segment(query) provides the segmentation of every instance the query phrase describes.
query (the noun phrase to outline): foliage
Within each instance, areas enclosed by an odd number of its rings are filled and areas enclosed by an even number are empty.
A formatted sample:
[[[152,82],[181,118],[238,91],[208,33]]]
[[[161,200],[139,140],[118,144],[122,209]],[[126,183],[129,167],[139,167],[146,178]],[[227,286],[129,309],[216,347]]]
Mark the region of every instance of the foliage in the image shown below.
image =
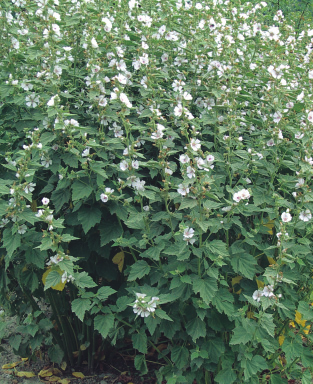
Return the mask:
[[[1,304],[20,317],[19,335],[10,341],[19,355],[31,357],[44,342],[53,361],[77,365],[86,357],[91,370],[108,342],[120,349],[126,337],[134,343],[136,369],[147,373],[146,353],[153,346],[164,364],[157,374],[159,382],[176,383],[209,382],[211,375],[218,384],[255,383],[269,376],[272,383],[282,383],[289,379],[310,380],[313,366],[311,353],[312,293],[312,147],[312,29],[307,25],[301,33],[293,20],[287,21],[279,11],[269,23],[265,2],[241,4],[237,1],[135,1],[3,0],[0,5],[2,30],[0,86],[1,216]]]

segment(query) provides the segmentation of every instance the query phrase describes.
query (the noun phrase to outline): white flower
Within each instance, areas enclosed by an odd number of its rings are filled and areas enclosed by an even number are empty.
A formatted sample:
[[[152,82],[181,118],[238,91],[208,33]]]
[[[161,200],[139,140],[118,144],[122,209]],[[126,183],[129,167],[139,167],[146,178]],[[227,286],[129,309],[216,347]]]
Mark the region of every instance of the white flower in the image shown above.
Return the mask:
[[[187,154],[182,154],[181,156],[180,154],[179,161],[183,164],[189,163],[190,159]]]
[[[263,295],[262,292],[263,294],[262,290],[257,290],[253,293],[252,297],[255,301],[260,302],[260,300]]]
[[[182,115],[183,111],[183,109],[182,104],[178,104],[174,109],[174,115],[178,117]]]
[[[295,188],[302,188],[305,184],[305,180],[303,178],[299,178],[297,184],[296,182]]]
[[[185,196],[189,193],[190,189],[189,189],[188,185],[180,184],[178,186],[177,192],[183,196]]]
[[[83,151],[81,156],[84,157],[85,157],[89,156],[90,152],[90,147],[86,147]]]
[[[135,169],[139,169],[139,162],[137,160],[133,160],[132,163],[132,167]]]
[[[216,158],[212,155],[208,155],[206,158],[207,162],[209,163],[213,163],[215,159]]]
[[[273,289],[274,291],[274,287],[271,285],[267,285],[269,286],[265,286],[262,293],[262,296],[268,297],[272,297],[274,296]]]
[[[98,48],[98,44],[95,38],[92,38],[91,40],[91,44],[92,48],[96,48],[94,49]]]
[[[312,216],[312,215],[309,209],[305,209],[307,210],[300,212],[299,219],[305,222],[307,222],[307,221],[311,220]]]
[[[288,213],[290,212],[283,212],[281,216],[282,221],[288,223],[286,222],[290,222],[292,220],[292,216]]]
[[[307,118],[308,118],[309,122],[313,123],[313,111],[310,111]]]
[[[120,168],[122,171],[126,171],[128,168],[128,164],[126,160],[123,160],[120,164]]]
[[[194,229],[188,227],[186,228],[185,229],[183,233],[184,240],[186,240],[191,239],[194,235]]]
[[[39,211],[34,215],[39,218],[40,217],[43,215],[44,211],[44,210],[40,209],[41,210],[37,210]]]
[[[34,187],[37,185],[34,183],[30,183],[24,188],[24,192],[27,194],[30,193],[34,191]]]
[[[188,166],[187,169],[187,177],[191,179],[191,178],[195,177],[195,169],[190,166]]]
[[[100,195],[101,202],[102,201],[104,203],[106,203],[107,202],[109,198],[107,197],[109,196],[103,193]]]
[[[126,94],[125,93],[121,93],[120,96],[120,101],[125,104],[128,108],[131,108],[132,106],[132,104],[130,103],[128,98]]]
[[[224,212],[229,212],[230,211],[232,207],[231,206],[227,206],[220,209]]]
[[[190,146],[194,151],[198,151],[201,147],[201,141],[197,139],[192,138],[190,142]]]
[[[53,264],[57,264],[63,260],[63,257],[62,257],[57,254],[55,256],[51,256],[49,261],[45,264],[48,266],[52,265]]]
[[[62,73],[62,68],[59,66],[57,64],[54,68],[53,72],[58,76],[60,76]]]
[[[44,205],[48,205],[50,201],[48,198],[44,197],[42,200],[42,204]]]
[[[275,144],[274,140],[272,139],[271,139],[267,142],[267,146],[274,146]]]
[[[144,205],[146,206],[143,206],[143,210],[147,212],[151,209],[150,208],[148,205]]]
[[[47,103],[47,106],[54,106],[55,104],[55,98],[59,95],[56,95],[52,97],[51,98]]]
[[[26,233],[27,227],[24,223],[23,225],[21,225],[19,226],[17,231],[19,234],[23,234]]]
[[[299,132],[295,134],[295,138],[298,139],[302,139],[304,136],[304,134]]]

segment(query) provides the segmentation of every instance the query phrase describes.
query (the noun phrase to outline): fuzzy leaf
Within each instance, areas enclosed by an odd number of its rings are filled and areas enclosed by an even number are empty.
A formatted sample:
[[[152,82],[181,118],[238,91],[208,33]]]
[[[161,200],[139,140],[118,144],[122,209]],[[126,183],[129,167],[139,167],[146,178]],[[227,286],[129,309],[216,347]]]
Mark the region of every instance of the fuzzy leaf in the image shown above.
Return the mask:
[[[83,228],[85,234],[93,227],[98,223],[100,223],[101,219],[101,211],[95,207],[91,206],[91,207],[84,206],[79,209],[78,214],[78,219]]]
[[[137,279],[137,278],[141,278],[149,273],[151,268],[150,267],[147,263],[147,262],[143,260],[140,260],[136,262],[131,266],[131,270],[130,273],[128,277],[128,281],[133,281]]]
[[[104,315],[97,315],[94,320],[94,328],[99,331],[99,332],[103,338],[106,338],[109,332],[113,327],[115,318],[113,314],[108,314]]]
[[[138,332],[137,334],[137,332],[132,335],[133,347],[143,354],[146,354],[147,352],[147,338],[146,334],[142,331]]]
[[[81,321],[83,321],[85,313],[85,312],[89,310],[91,306],[91,301],[88,299],[84,299],[78,298],[72,301],[72,310]]]
[[[187,323],[186,328],[187,333],[192,337],[193,342],[196,342],[197,339],[201,337],[205,337],[206,335],[206,326],[204,322],[197,317],[197,318],[191,320]]]
[[[204,278],[206,279],[201,279],[197,277],[194,281],[193,284],[193,289],[195,293],[200,293],[200,296],[204,301],[207,305],[209,305],[213,298],[218,288],[217,286],[217,282],[214,278],[208,277]]]

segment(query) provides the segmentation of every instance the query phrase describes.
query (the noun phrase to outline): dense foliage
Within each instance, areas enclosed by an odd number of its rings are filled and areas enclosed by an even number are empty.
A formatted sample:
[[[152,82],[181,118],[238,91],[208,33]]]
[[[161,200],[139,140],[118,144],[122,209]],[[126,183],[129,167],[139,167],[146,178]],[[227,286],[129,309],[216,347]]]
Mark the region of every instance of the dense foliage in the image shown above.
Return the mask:
[[[313,370],[311,323],[313,319],[312,201],[312,134],[313,28],[306,24],[300,32],[294,20],[286,21],[281,10],[269,21],[266,2],[255,4],[224,0],[189,1],[13,0],[0,2],[1,17],[0,118],[1,269],[0,280],[1,306],[19,316],[21,324],[10,343],[21,356],[34,356],[43,343],[49,347],[50,359],[59,363],[64,359],[73,366],[87,358],[90,370],[109,344],[121,349],[127,337],[136,352],[135,367],[147,373],[146,356],[149,346],[158,351],[162,367],[157,374],[159,382],[166,378],[168,384],[213,381],[218,384],[269,382],[273,384],[286,383],[291,377],[310,384]]]

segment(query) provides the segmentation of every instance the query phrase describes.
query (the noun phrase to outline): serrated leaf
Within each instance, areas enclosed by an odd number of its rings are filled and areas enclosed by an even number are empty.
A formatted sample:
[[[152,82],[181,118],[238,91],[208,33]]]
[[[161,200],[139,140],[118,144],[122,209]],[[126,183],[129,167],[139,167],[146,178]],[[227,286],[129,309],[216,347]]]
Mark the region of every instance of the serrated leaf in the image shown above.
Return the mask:
[[[245,344],[252,340],[253,336],[253,333],[249,330],[251,329],[247,329],[242,326],[238,326],[234,329],[233,334],[233,335],[230,341],[231,346],[232,345],[241,344]]]
[[[84,299],[78,298],[72,301],[72,310],[81,321],[83,321],[85,313],[85,312],[89,310],[91,306],[91,301],[88,299]]]
[[[133,347],[143,354],[146,354],[147,352],[147,338],[146,334],[142,331],[138,332],[137,334],[137,332],[132,335]]]
[[[230,262],[235,272],[251,280],[253,280],[256,272],[256,267],[257,263],[253,256],[247,253],[237,253],[233,255],[232,256]]]
[[[21,245],[21,235],[17,233],[16,232],[13,236],[11,229],[7,228],[3,231],[2,239],[3,245],[3,247],[7,249],[6,250],[8,254],[9,257],[11,257],[16,249]]]
[[[161,309],[158,308],[157,310],[156,308],[155,315],[162,319],[170,321],[174,321],[167,315],[167,313]]]
[[[93,188],[87,183],[77,180],[73,183],[72,188],[72,200],[74,201],[82,199],[89,197],[92,192],[93,192]]]
[[[145,374],[149,371],[148,370],[146,362],[145,355],[137,355],[135,358],[134,363],[136,370],[137,370],[143,374]]]
[[[187,333],[192,337],[193,342],[196,342],[197,339],[201,337],[205,337],[206,335],[206,326],[204,322],[197,317],[197,318],[191,320],[187,323],[186,328]]]
[[[51,288],[55,290],[61,291],[63,290],[65,286],[65,282],[63,283],[62,284],[61,277],[63,273],[63,272],[59,270],[53,270],[50,268],[43,274],[42,279],[44,286],[44,290],[46,290],[49,288]]]
[[[64,356],[64,352],[63,351],[60,347],[59,345],[52,345],[54,346],[50,346],[48,350],[48,355],[51,361],[55,363],[59,364],[61,363]]]
[[[128,281],[133,281],[137,279],[138,277],[139,279],[141,278],[149,273],[151,268],[150,267],[147,263],[147,262],[143,260],[138,260],[140,261],[135,262],[131,267],[130,273],[128,277]]]
[[[254,376],[258,376],[258,373],[268,368],[266,361],[262,356],[256,355],[251,360],[247,359],[242,359],[241,364],[244,369],[244,375],[246,380],[248,380],[252,377]]]
[[[111,295],[117,292],[116,291],[110,287],[106,286],[107,287],[101,287],[98,291],[96,295],[99,300],[105,300]]]
[[[229,254],[226,247],[226,243],[220,240],[214,240],[206,244],[206,246],[209,250],[211,252],[216,255],[225,257],[229,255]]]
[[[171,358],[172,360],[175,364],[178,369],[182,369],[184,367],[188,365],[189,359],[189,352],[187,348],[183,346],[174,346],[171,352]]]
[[[97,285],[87,273],[88,272],[83,272],[75,274],[75,283],[78,287],[83,288],[89,288],[96,287]]]
[[[94,328],[99,331],[99,332],[103,338],[106,338],[109,332],[113,327],[115,318],[113,314],[108,314],[104,315],[97,315],[94,320]]]
[[[223,369],[218,373],[216,377],[214,377],[214,381],[215,381],[220,384],[230,384],[234,383],[237,377],[236,373],[235,372],[232,368],[226,368],[228,369]]]
[[[179,210],[182,210],[188,208],[193,208],[197,206],[198,205],[198,201],[195,199],[188,198],[186,197],[187,198],[182,198],[181,205],[180,203]]]
[[[200,296],[204,301],[207,305],[209,305],[213,298],[215,294],[215,293],[218,289],[217,285],[217,281],[213,278],[209,277],[204,278],[206,279],[201,279],[197,277],[193,282],[193,289],[195,293],[200,293]]]
[[[78,219],[83,228],[85,234],[93,227],[101,221],[101,211],[95,207],[93,206],[90,207],[84,206],[78,210]]]
[[[103,246],[107,244],[112,241],[114,241],[120,237],[122,235],[123,231],[122,227],[121,227],[114,216],[112,216],[109,220],[105,220],[107,221],[101,223],[99,227],[100,232],[101,246]]]

